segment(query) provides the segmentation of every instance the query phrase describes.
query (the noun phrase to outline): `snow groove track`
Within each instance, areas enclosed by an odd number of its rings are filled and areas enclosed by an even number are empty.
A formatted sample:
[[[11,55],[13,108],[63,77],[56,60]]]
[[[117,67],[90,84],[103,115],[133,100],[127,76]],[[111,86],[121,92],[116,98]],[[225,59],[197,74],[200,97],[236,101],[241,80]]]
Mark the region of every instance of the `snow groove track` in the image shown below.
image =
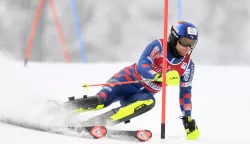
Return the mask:
[[[17,120],[10,118],[2,116],[1,115],[0,122],[16,126],[29,129],[34,130],[40,131],[43,132],[47,132],[57,134],[72,136],[78,137],[82,137],[81,135],[75,132],[67,130],[68,129],[58,128],[55,129],[51,126],[45,125],[32,123],[30,122]]]

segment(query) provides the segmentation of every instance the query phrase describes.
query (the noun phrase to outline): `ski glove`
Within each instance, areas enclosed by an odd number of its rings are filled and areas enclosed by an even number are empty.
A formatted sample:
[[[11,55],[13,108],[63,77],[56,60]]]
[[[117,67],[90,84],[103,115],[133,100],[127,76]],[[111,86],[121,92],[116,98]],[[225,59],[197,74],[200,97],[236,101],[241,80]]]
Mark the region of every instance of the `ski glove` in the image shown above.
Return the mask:
[[[180,77],[178,72],[176,70],[172,70],[172,71],[167,72],[166,77],[166,85],[176,86],[178,85],[180,81]],[[154,80],[157,84],[158,83],[162,83],[162,74],[158,73],[156,75],[155,73]]]
[[[182,119],[186,134],[187,134],[187,139],[190,140],[195,140],[199,137],[200,133],[200,131],[199,131],[197,126],[195,120],[190,117],[192,116],[183,116],[179,118]]]

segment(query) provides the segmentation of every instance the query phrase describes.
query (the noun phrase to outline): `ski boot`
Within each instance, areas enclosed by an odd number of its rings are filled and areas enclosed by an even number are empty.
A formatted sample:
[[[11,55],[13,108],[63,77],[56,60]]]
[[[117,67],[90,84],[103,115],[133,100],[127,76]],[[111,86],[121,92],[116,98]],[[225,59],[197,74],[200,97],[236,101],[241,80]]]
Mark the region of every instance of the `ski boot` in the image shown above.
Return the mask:
[[[79,113],[87,111],[98,110],[104,108],[104,104],[101,102],[101,98],[97,96],[86,97],[88,96],[86,95],[84,95],[83,98],[79,98],[75,99],[74,95],[73,97],[69,97],[69,101],[68,101],[62,105],[63,108],[70,111],[74,113]]]
[[[195,140],[199,137],[200,133],[200,131],[199,131],[197,126],[195,120],[190,117],[192,116],[181,116],[180,119],[182,119],[186,134],[187,134],[187,139],[190,140]]]
[[[82,112],[96,110],[102,109],[104,106],[105,105],[101,103],[101,98],[96,96],[88,97],[85,95],[81,98],[74,99],[76,98],[74,97],[69,97],[67,102],[60,104],[54,101],[52,101],[48,102],[48,105],[52,105],[48,110],[51,116],[50,121],[52,121],[52,123],[56,123],[54,122],[55,120],[57,124],[55,125],[74,125],[74,124],[79,122],[77,118],[77,115]]]

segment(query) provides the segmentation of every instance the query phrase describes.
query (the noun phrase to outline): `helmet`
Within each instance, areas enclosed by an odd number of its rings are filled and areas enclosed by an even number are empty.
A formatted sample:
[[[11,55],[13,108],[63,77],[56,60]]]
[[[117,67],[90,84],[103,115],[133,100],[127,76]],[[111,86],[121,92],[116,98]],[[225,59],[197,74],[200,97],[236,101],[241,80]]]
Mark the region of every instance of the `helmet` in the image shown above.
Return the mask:
[[[171,33],[170,33],[168,41],[171,46],[175,47],[177,43],[178,40],[183,37],[187,38],[194,41],[193,42],[193,43],[189,46],[193,49],[196,45],[198,41],[198,31],[195,25],[189,22],[185,21],[180,21],[176,22],[173,26],[172,24],[171,30]]]

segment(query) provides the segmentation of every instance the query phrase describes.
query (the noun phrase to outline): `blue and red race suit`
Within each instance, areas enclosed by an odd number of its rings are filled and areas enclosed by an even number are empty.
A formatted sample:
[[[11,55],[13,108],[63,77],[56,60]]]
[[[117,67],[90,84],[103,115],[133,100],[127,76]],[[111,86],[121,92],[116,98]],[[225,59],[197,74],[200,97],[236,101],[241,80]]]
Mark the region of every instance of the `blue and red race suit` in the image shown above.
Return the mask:
[[[163,41],[162,39],[156,39],[149,44],[145,49],[140,57],[138,62],[124,68],[117,73],[108,80],[108,82],[115,82],[130,81],[148,79],[153,79],[156,73],[162,73],[162,69],[163,49],[162,47]],[[122,85],[105,86],[96,94],[102,97],[105,107],[115,102],[120,101],[121,105],[127,105],[135,102],[139,100],[146,100],[151,99],[155,101],[154,95],[161,91],[162,85],[158,83],[152,82],[144,82],[140,83]],[[191,116],[192,105],[191,98],[192,81],[194,73],[194,64],[191,59],[189,54],[181,58],[176,58],[168,51],[166,60],[167,62],[167,71],[173,70],[177,70],[181,77],[179,98],[180,108],[184,116]]]

